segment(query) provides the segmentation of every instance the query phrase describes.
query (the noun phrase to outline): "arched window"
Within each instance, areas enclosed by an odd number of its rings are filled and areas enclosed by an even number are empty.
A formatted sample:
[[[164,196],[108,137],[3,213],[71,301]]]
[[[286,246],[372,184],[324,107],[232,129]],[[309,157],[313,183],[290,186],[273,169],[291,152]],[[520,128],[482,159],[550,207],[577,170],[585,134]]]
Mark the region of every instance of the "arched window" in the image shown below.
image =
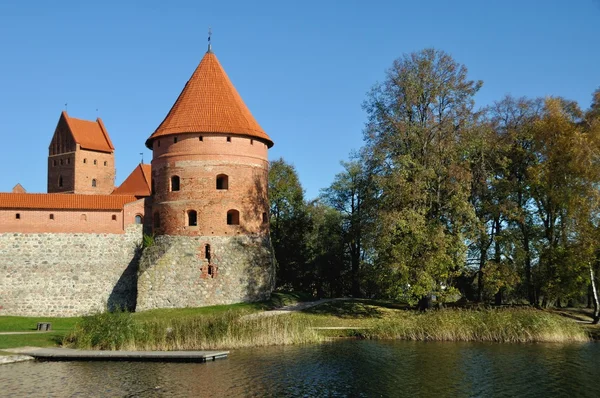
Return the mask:
[[[172,176],[171,179],[171,191],[179,191],[180,189],[180,180],[179,176]]]
[[[239,225],[239,211],[234,209],[232,209],[227,212],[227,225]]]
[[[194,210],[189,210],[187,214],[188,214],[188,226],[197,226],[197,212]]]
[[[49,218],[50,220],[54,220],[54,214],[50,213],[52,214],[49,214]]]
[[[216,189],[221,190],[227,190],[228,188],[228,176],[224,174],[218,174],[216,180]]]
[[[87,164],[87,160],[85,157],[83,160],[84,165],[86,162]]]
[[[106,166],[107,166],[107,161],[104,161],[103,165]]]
[[[63,159],[60,159],[60,165],[63,165]]]
[[[59,187],[63,187],[63,177],[61,176],[59,176],[58,185]]]
[[[97,165],[97,161],[95,158],[93,161],[94,166],[95,165]]]
[[[135,217],[135,224],[142,224],[143,220],[142,216],[138,214]]]
[[[92,179],[92,187],[96,187],[97,185],[96,179]]]
[[[151,181],[151,193],[154,194],[155,194],[156,190],[155,189],[155,182],[153,178]]]
[[[178,137],[175,136],[173,142],[176,143],[178,142]]]
[[[155,228],[159,228],[160,226],[160,217],[159,212],[155,212],[154,215],[154,226]]]
[[[57,164],[56,158],[54,161],[53,159],[53,166],[56,166]]]

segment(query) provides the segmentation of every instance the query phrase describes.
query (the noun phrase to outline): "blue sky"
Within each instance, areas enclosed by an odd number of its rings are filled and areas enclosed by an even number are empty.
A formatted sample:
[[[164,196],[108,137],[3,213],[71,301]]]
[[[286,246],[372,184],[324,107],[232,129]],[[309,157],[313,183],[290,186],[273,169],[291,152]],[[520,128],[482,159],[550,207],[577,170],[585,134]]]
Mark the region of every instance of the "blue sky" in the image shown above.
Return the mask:
[[[4,146],[0,164],[0,191],[9,191],[19,182],[30,192],[45,192],[48,147],[60,114],[67,102],[69,116],[86,119],[102,118],[116,147],[117,185],[139,164],[141,151],[147,163],[152,156],[143,143],[164,118],[206,50],[208,26],[212,27],[214,52],[258,122],[276,143],[269,153],[271,160],[281,157],[295,165],[309,200],[330,184],[351,151],[360,148],[366,115],[361,106],[371,86],[385,78],[385,72],[400,55],[430,47],[444,50],[469,69],[469,78],[485,81],[476,98],[478,108],[508,95],[533,97],[555,95],[578,101],[582,107],[588,108],[592,92],[600,86],[600,0],[513,1],[317,1],[108,1],[7,1],[0,2],[0,132]]]

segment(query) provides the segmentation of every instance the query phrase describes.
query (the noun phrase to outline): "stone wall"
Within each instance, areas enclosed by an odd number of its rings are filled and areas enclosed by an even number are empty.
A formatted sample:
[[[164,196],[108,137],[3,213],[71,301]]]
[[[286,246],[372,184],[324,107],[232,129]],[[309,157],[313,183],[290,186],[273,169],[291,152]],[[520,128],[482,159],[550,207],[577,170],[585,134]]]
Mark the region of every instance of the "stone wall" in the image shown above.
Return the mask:
[[[142,237],[142,225],[129,225],[124,234],[60,233],[36,233],[32,234],[10,233],[0,233],[0,315],[43,316],[74,316],[86,314],[104,309],[107,305],[112,308],[118,306],[135,309],[137,267]]]
[[[137,306],[137,311],[159,308],[172,308],[195,307],[262,300],[268,298],[274,286],[274,268],[270,242],[268,236],[202,237],[170,236],[156,236],[154,245],[144,250],[139,266]]]

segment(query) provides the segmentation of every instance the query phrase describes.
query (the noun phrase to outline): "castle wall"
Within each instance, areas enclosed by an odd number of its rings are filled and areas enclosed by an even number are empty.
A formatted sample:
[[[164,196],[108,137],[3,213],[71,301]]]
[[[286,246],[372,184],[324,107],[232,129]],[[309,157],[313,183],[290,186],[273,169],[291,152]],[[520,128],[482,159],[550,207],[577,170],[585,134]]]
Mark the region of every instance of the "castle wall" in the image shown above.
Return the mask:
[[[53,210],[7,209],[0,209],[0,233],[80,233],[109,234],[125,234],[125,226],[135,223],[135,215],[145,216],[144,199],[140,200],[126,204],[123,211],[77,210]]]
[[[137,311],[159,308],[172,308],[195,307],[262,300],[268,298],[274,286],[274,269],[269,238],[265,236],[249,236],[224,237],[204,236],[193,237],[181,236],[156,236],[154,245],[145,249],[140,262],[138,277]],[[210,245],[210,262],[207,256],[206,245]]]
[[[72,233],[0,233],[0,315],[39,316],[76,316],[102,310],[108,305],[112,308],[118,306],[133,309],[135,305],[137,263],[142,237],[142,225],[129,225],[124,234]]]

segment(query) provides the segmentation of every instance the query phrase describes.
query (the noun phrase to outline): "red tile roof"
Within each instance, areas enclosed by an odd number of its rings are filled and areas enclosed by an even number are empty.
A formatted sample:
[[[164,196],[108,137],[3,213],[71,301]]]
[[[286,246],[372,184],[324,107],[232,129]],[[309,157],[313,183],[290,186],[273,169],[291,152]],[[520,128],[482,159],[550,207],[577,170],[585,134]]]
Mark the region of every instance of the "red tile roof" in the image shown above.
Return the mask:
[[[48,194],[38,193],[0,193],[0,209],[32,209],[93,210],[121,210],[125,204],[138,200],[135,196],[129,195],[93,195],[71,194],[52,193]]]
[[[97,118],[95,122],[74,118],[69,116],[65,110],[62,114],[74,138],[75,142],[79,144],[82,149],[94,150],[106,152],[113,152],[114,148],[104,125],[101,119]]]
[[[231,82],[215,55],[209,51],[205,55],[189,80],[168,114],[160,125],[146,142],[146,146],[151,149],[153,140],[158,137],[182,133],[223,133],[254,137],[264,140],[270,148],[274,144],[256,121]]]
[[[151,196],[151,165],[147,164],[142,164],[140,163],[130,174],[121,185],[112,192],[113,195],[117,194],[122,195],[134,195],[138,197],[143,196]]]

